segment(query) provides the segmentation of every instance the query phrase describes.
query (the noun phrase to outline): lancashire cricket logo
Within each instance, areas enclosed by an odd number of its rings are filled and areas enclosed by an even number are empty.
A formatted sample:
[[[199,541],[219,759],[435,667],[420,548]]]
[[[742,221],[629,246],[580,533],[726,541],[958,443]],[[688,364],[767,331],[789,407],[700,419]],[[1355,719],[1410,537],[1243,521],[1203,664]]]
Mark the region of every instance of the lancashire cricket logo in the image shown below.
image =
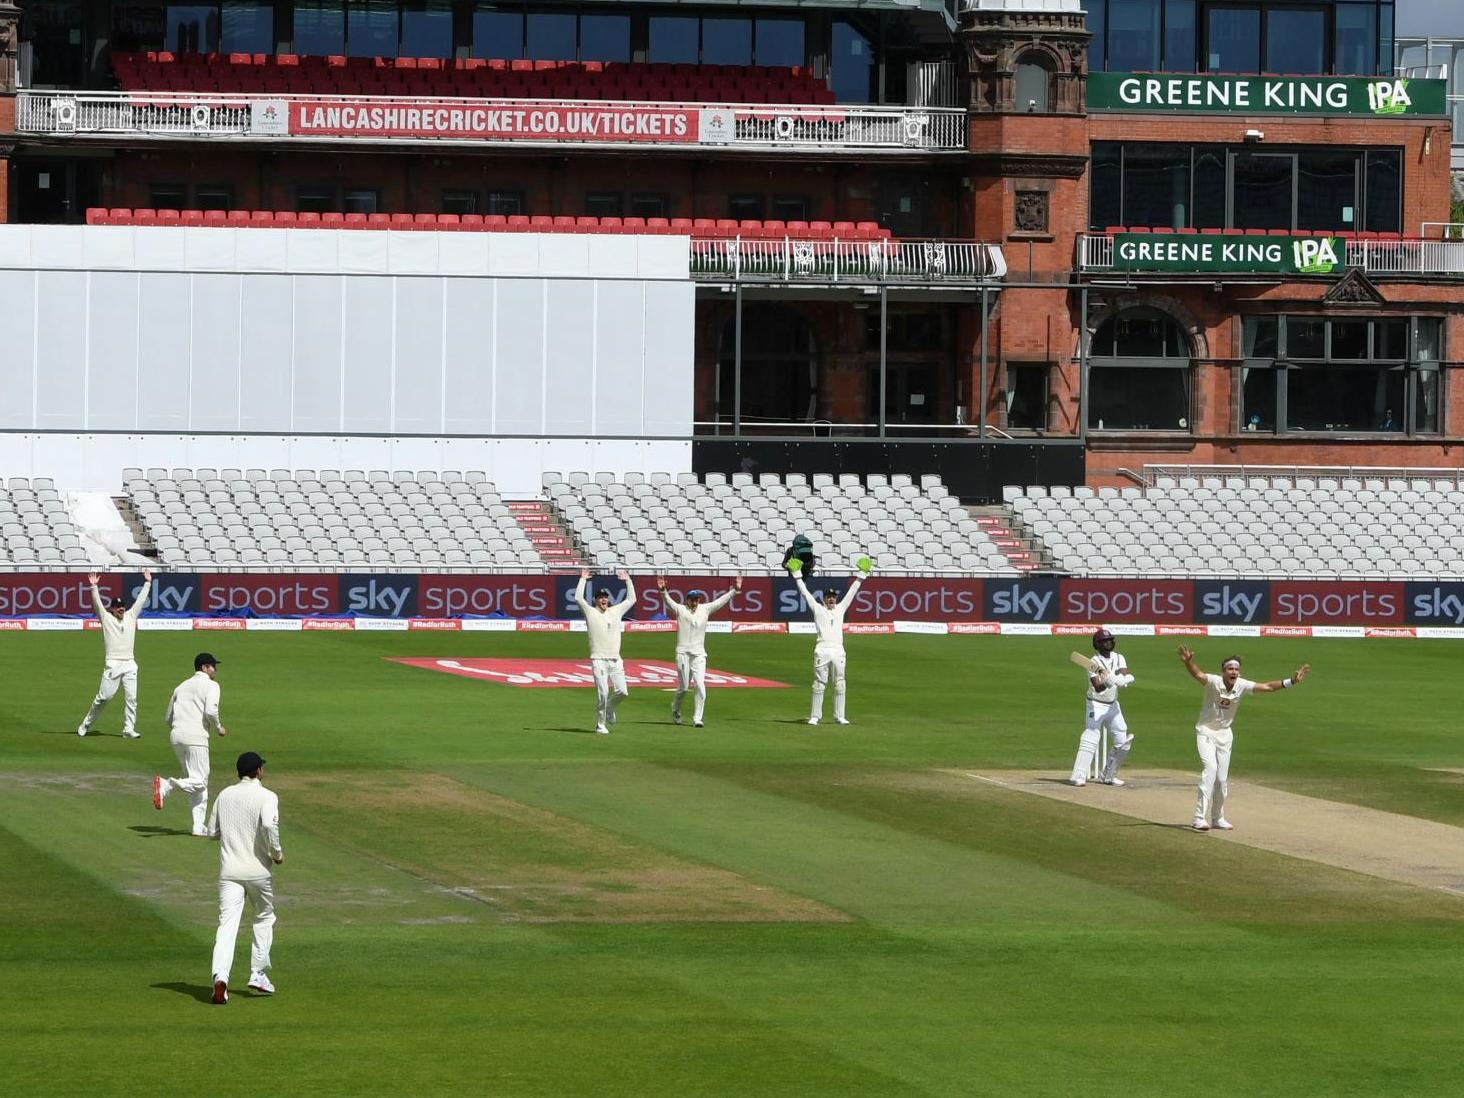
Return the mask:
[[[1407,90],[1408,79],[1382,80],[1370,83],[1367,88],[1369,107],[1374,114],[1385,115],[1396,115],[1406,113],[1412,102]]]
[[[1292,242],[1293,264],[1298,273],[1328,274],[1340,263],[1337,251],[1335,238],[1321,237],[1296,240]]]

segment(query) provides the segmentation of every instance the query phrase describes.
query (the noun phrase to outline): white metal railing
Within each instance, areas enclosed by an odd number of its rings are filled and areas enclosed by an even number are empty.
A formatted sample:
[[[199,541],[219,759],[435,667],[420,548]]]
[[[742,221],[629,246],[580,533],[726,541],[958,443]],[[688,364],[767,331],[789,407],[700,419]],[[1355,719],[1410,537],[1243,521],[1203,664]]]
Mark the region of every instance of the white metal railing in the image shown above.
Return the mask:
[[[1452,165],[1455,171],[1464,170],[1464,37],[1399,37],[1395,39],[1394,63],[1395,75],[1402,77],[1444,79],[1448,81],[1446,97],[1452,132]]]
[[[698,104],[535,99],[525,100],[250,94],[24,91],[17,95],[16,131],[30,134],[255,139],[276,141],[305,138],[316,140],[445,141],[596,145],[624,145],[612,131],[589,137],[583,129],[529,130],[509,136],[474,133],[471,116],[494,112],[535,116],[569,112],[581,115],[645,113],[677,116],[680,130],[662,139],[638,135],[633,144],[809,150],[881,150],[962,151],[967,145],[966,112],[958,109],[902,106]],[[297,132],[292,108],[307,103],[336,108],[394,108],[469,116],[468,132],[422,130],[409,136],[358,129],[345,133]],[[262,113],[272,106],[274,116],[266,123]]]
[[[863,282],[886,283],[964,283],[1001,280],[1006,274],[1006,264],[1000,246],[967,241],[878,241],[724,238],[691,238],[691,276],[702,280],[812,282],[831,283]]]
[[[1427,483],[1432,487],[1445,482],[1455,488],[1464,487],[1464,469],[1445,467],[1270,465],[1192,465],[1144,464],[1142,476],[1149,486],[1157,486],[1160,480],[1198,480],[1202,486],[1243,488],[1263,486],[1246,483],[1250,480],[1265,481],[1265,487],[1275,486],[1277,479],[1295,486],[1297,480],[1316,481],[1357,481],[1365,488],[1373,490],[1400,490],[1401,484],[1410,487]]]
[[[1464,240],[1464,223],[1450,222],[1422,222],[1420,236],[1425,239],[1450,241],[1457,240]]]
[[[1346,241],[1345,266],[1361,268],[1367,274],[1464,275],[1464,240],[1456,234],[1439,239],[1363,239]],[[1115,264],[1114,238],[1107,234],[1083,234],[1078,239],[1078,266],[1081,271],[1124,270]],[[1205,239],[1185,236],[1175,239]],[[1195,272],[1208,275],[1217,272]]]

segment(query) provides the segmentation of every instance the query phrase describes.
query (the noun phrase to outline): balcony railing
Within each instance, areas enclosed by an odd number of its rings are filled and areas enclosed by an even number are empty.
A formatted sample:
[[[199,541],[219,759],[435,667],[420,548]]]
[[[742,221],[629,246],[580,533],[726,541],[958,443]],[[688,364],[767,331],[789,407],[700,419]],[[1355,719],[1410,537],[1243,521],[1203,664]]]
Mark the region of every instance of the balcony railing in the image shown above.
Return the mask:
[[[380,97],[241,95],[176,93],[22,91],[18,96],[16,130],[29,134],[278,142],[287,140],[451,143],[460,145],[507,144],[602,147],[660,146],[801,151],[963,152],[967,144],[965,111],[925,107],[765,105]]]
[[[956,285],[1000,281],[1008,269],[1000,246],[966,241],[872,241],[718,238],[691,238],[691,276],[700,281],[819,283],[826,284],[883,283]]]
[[[1359,267],[1368,275],[1464,276],[1464,239],[1344,239],[1345,255],[1341,258],[1343,267]],[[1231,266],[1204,267],[1199,265],[1184,271],[1158,271],[1136,264],[1130,267],[1115,258],[1115,236],[1108,234],[1080,235],[1078,242],[1078,267],[1084,273],[1106,272],[1125,273],[1143,277],[1187,276],[1212,278],[1216,275],[1243,276],[1286,275],[1285,271],[1247,271]],[[1177,241],[1205,241],[1205,236],[1185,235],[1170,238]],[[1275,240],[1270,237],[1255,237],[1257,241]]]

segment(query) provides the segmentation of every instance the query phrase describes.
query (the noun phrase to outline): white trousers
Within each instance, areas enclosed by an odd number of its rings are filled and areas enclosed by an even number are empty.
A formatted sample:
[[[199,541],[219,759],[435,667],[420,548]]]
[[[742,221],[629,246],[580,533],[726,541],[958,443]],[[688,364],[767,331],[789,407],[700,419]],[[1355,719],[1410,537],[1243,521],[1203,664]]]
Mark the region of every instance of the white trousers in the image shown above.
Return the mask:
[[[1202,765],[1202,772],[1199,783],[1195,814],[1195,818],[1212,822],[1223,817],[1228,791],[1228,772],[1232,750],[1233,732],[1229,729],[1216,732],[1197,732],[1197,746]]]
[[[1103,730],[1110,732],[1111,746],[1102,774],[1104,780],[1112,780],[1127,754],[1133,738],[1127,731],[1127,725],[1119,703],[1090,700],[1086,701],[1084,730],[1080,736],[1080,741],[1071,776],[1072,781],[1086,780],[1091,774]]]
[[[172,743],[171,745],[185,776],[181,778],[165,778],[162,783],[165,794],[180,791],[186,793],[192,817],[192,830],[194,835],[206,835],[206,814],[210,768],[209,747]]]
[[[810,717],[822,719],[825,690],[831,678],[833,683],[833,715],[836,720],[844,719],[846,714],[846,685],[845,681],[846,655],[843,651],[835,652],[822,650],[816,647],[814,655],[814,669]]]
[[[678,683],[672,706],[673,716],[680,719],[682,700],[689,691],[693,693],[694,703],[694,723],[703,721],[706,696],[705,674],[707,661],[706,652],[696,653],[677,651],[676,660]]]
[[[271,965],[270,953],[275,919],[271,877],[247,880],[219,879],[219,920],[212,960],[213,979],[228,983],[239,926],[247,895],[253,912],[251,959],[251,974],[267,971]]]
[[[123,733],[132,733],[135,729],[137,706],[137,665],[135,660],[115,660],[105,664],[98,690],[82,723],[83,727],[89,729],[100,713],[121,688],[124,696]]]
[[[591,664],[596,690],[596,726],[613,724],[615,720],[615,707],[628,695],[622,658],[592,658]]]

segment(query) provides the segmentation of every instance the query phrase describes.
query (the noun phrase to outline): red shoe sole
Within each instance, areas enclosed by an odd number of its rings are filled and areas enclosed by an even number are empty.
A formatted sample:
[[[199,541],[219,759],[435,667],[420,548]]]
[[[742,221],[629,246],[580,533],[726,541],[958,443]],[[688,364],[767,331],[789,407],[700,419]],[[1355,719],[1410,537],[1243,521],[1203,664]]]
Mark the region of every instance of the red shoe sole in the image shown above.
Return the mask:
[[[153,802],[155,809],[160,810],[163,808],[163,801],[161,789],[161,777],[155,777],[153,784]]]

